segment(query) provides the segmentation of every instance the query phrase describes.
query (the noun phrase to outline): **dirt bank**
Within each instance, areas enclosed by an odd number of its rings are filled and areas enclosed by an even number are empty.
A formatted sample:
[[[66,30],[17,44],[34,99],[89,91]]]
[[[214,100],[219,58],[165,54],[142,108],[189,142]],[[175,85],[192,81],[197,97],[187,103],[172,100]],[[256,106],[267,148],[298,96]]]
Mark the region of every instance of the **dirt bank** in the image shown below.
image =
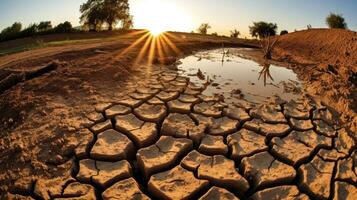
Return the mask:
[[[341,119],[348,124],[352,132],[357,133],[357,92],[356,88],[357,84],[357,33],[352,31],[336,29],[311,29],[313,30],[300,31],[280,36],[273,55],[275,60],[292,63],[292,67],[300,76],[303,80],[307,81],[306,86],[310,93],[322,97],[326,103],[341,113]]]
[[[70,167],[67,163],[73,156],[75,148],[81,145],[82,140],[88,139],[88,129],[84,129],[88,121],[87,115],[94,111],[94,107],[101,104],[115,102],[119,99],[127,96],[128,92],[141,85],[148,85],[147,78],[151,73],[151,69],[146,62],[150,50],[142,51],[147,40],[143,40],[136,45],[131,47],[144,33],[129,34],[98,40],[76,43],[71,43],[54,47],[48,47],[1,57],[0,66],[1,74],[13,73],[32,70],[55,60],[60,61],[58,66],[52,71],[13,86],[0,95],[0,194],[10,188],[21,192],[26,187],[32,184],[32,180],[44,177],[54,177],[67,172]],[[246,41],[227,38],[176,33],[172,33],[166,37],[170,40],[170,48],[162,48],[163,56],[171,59],[157,59],[158,53],[154,54],[154,60],[174,62],[170,57],[179,57],[190,53],[195,50],[218,47],[225,43],[235,46],[251,46]],[[21,177],[28,181],[23,183],[17,183],[16,188],[12,185]],[[140,63],[135,62],[141,52],[143,56]],[[159,48],[154,46],[157,53]]]

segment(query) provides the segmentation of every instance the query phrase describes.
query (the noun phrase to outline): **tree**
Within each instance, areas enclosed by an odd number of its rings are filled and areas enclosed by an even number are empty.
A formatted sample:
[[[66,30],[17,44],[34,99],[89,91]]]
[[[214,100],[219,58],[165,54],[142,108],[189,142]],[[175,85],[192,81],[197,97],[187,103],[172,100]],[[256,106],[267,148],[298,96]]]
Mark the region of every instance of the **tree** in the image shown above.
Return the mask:
[[[57,25],[54,29],[55,32],[58,33],[68,33],[73,31],[73,28],[71,23],[67,21],[63,22],[65,23],[61,23]]]
[[[210,35],[214,36],[218,36],[218,33],[216,32],[214,32]]]
[[[88,1],[80,6],[80,11],[82,14],[80,18],[81,22],[85,25],[89,27],[90,30],[96,30],[100,29],[105,22],[108,26],[108,30],[112,30],[117,23],[121,21],[123,26],[126,25],[128,28],[128,25],[133,24],[131,19],[131,23],[127,23],[130,22],[129,5],[128,0],[86,0]],[[122,22],[127,21],[124,23]]]
[[[26,28],[22,31],[21,32],[21,36],[23,37],[27,37],[35,35],[38,31],[38,25],[36,23],[32,23],[34,24],[31,24]]]
[[[234,31],[230,31],[231,33],[230,37],[235,38],[239,38],[237,37],[241,34],[240,33],[237,29],[232,30]]]
[[[208,30],[208,29],[213,28],[207,23],[202,23],[198,29],[198,32],[201,34],[207,34]]]
[[[280,33],[280,35],[283,35],[288,34],[288,31],[286,30],[282,30]]]
[[[22,28],[22,24],[18,22],[14,22],[16,23],[13,23],[13,25],[2,30],[0,34],[0,40],[5,40],[14,38],[19,36],[20,33]]]
[[[11,26],[6,28],[1,31],[1,36],[3,37],[7,37],[19,34],[20,33],[22,28],[22,24],[18,22],[16,22]]]
[[[46,31],[52,29],[52,26],[51,21],[43,21],[39,23],[38,26],[38,30],[41,31]]]
[[[346,24],[345,20],[341,14],[330,13],[327,17],[326,19],[326,23],[330,29],[331,28],[346,29],[347,29],[347,22]]]
[[[277,31],[277,24],[273,23],[269,23],[261,21],[259,22],[253,22],[253,26],[250,26],[249,28],[250,30],[250,34],[254,37],[258,37],[261,39],[270,36],[275,36]]]
[[[129,30],[133,28],[133,17],[131,14],[130,16],[122,21],[122,28],[125,30]]]

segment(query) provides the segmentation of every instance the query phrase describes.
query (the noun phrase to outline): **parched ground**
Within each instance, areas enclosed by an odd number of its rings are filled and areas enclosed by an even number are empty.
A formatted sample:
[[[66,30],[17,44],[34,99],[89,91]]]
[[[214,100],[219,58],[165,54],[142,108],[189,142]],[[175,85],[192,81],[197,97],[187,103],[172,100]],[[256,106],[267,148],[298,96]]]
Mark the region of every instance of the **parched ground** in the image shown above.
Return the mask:
[[[0,197],[6,199],[247,199],[357,199],[356,142],[354,135],[343,127],[338,118],[325,104],[303,95],[299,101],[283,102],[276,98],[262,105],[255,105],[238,98],[234,104],[227,105],[222,98],[200,95],[207,85],[194,85],[185,77],[181,77],[172,65],[176,58],[197,50],[224,46],[256,46],[246,41],[176,33],[170,39],[180,52],[172,48],[165,51],[166,59],[153,59],[156,64],[134,63],[144,43],[128,51],[124,50],[140,36],[136,35],[119,36],[88,44],[82,43],[51,47],[0,57],[2,75],[23,73],[26,80],[17,84],[0,95],[0,135]],[[54,60],[59,60],[51,65],[55,68],[39,76],[27,76],[23,69],[44,65]]]

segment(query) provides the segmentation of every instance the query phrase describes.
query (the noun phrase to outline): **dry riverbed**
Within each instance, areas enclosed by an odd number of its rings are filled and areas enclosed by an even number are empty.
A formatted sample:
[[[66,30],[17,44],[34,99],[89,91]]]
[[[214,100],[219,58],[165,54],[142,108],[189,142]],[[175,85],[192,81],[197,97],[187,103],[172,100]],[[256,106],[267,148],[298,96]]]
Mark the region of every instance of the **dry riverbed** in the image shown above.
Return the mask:
[[[258,103],[249,102],[239,95],[228,102],[220,95],[203,95],[212,82],[195,83],[175,68],[175,58],[165,58],[169,65],[132,64],[141,48],[135,48],[123,55],[123,50],[130,45],[113,40],[87,49],[63,47],[63,53],[46,56],[45,51],[52,52],[50,48],[39,52],[34,60],[23,59],[6,66],[13,70],[27,64],[35,66],[50,60],[59,59],[54,70],[11,87],[1,95],[1,112],[0,167],[1,197],[12,199],[51,199],[62,198],[93,199],[127,198],[150,199],[215,199],[219,197],[231,199],[285,199],[289,198],[352,199],[356,198],[356,162],[355,139],[340,123],[338,117],[322,102],[305,94],[298,98],[290,100],[272,97]],[[229,43],[228,39],[212,42],[212,38],[201,38],[177,35],[180,39],[171,39],[181,51],[180,55],[167,51],[167,55],[180,57],[197,50],[221,46],[222,41]],[[233,46],[248,47],[243,41],[235,41]]]

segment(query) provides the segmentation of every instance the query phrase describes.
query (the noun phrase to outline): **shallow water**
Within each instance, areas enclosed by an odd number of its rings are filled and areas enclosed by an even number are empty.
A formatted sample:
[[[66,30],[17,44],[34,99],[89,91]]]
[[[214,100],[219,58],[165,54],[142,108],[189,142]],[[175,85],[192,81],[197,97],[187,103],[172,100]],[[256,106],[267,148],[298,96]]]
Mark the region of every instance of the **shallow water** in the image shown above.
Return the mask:
[[[226,102],[238,98],[243,98],[251,102],[260,103],[274,96],[278,96],[282,99],[287,101],[301,97],[301,82],[292,70],[282,67],[266,64],[263,66],[251,60],[245,59],[239,56],[236,49],[217,49],[207,51],[199,52],[191,56],[181,59],[182,64],[178,65],[179,70],[182,75],[190,77],[190,81],[197,84],[205,84],[209,79],[211,83],[203,93],[206,95],[223,94],[226,100]],[[198,77],[197,73],[199,69],[204,76]],[[228,52],[229,52],[225,54],[222,52]]]

